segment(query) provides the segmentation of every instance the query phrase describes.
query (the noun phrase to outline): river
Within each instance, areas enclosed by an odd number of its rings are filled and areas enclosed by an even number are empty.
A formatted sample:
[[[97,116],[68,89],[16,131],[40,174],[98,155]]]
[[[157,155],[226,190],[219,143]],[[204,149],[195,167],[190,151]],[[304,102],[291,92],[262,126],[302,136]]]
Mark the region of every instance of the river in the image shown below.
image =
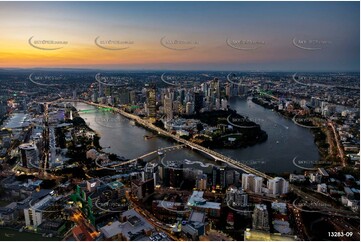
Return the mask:
[[[262,129],[266,131],[268,135],[268,140],[263,143],[250,147],[239,149],[217,149],[218,152],[222,153],[264,172],[280,173],[297,171],[301,170],[292,163],[293,158],[297,156],[297,160],[302,160],[305,167],[309,167],[320,158],[317,148],[313,141],[313,136],[310,130],[297,126],[290,120],[286,119],[277,113],[264,108],[245,99],[237,98],[232,98],[229,103],[230,107],[243,116],[247,116],[252,120],[260,124]],[[79,113],[80,115],[92,129],[98,132],[101,136],[100,143],[101,147],[110,147],[103,150],[131,159],[154,150],[161,147],[170,146],[176,144],[171,141],[155,136],[150,132],[141,127],[135,126],[127,119],[118,114],[101,110],[93,106],[83,103],[74,103],[76,110],[87,110]],[[167,154],[167,159],[176,160],[183,160],[185,159],[207,163],[212,161],[200,154],[189,149],[181,149]],[[145,139],[146,134],[151,139]]]
[[[231,150],[219,149],[218,151],[244,163],[256,164],[253,167],[265,172],[274,172],[274,173],[298,171],[292,162],[295,156],[297,161],[304,161],[302,166],[311,167],[320,157],[317,147],[314,143],[314,138],[310,129],[304,128],[296,125],[290,120],[285,118],[277,112],[267,109],[252,102],[252,101],[239,98],[232,98],[229,104],[231,108],[235,110],[240,114],[248,117],[253,121],[261,125],[261,128],[268,134],[268,138],[266,142],[242,149]]]

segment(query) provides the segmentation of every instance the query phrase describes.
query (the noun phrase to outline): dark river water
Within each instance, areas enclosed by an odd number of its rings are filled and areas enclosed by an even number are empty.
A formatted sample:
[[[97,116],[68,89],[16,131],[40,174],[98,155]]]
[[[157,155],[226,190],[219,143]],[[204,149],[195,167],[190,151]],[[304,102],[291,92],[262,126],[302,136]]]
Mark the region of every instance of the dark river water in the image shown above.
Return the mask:
[[[217,151],[229,156],[261,171],[277,173],[299,171],[300,169],[295,166],[292,161],[296,156],[296,160],[303,161],[303,166],[308,167],[320,158],[317,148],[313,141],[313,136],[310,130],[296,125],[290,120],[286,119],[277,113],[262,107],[249,100],[238,98],[232,98],[229,103],[230,107],[242,115],[261,125],[261,128],[267,132],[269,138],[266,142],[250,147],[239,149],[218,149]],[[155,136],[150,132],[140,127],[134,125],[127,119],[119,115],[108,111],[104,111],[90,105],[83,103],[74,103],[76,110],[87,110],[79,114],[92,129],[99,133],[101,137],[100,144],[104,148],[104,151],[114,153],[129,159],[134,158],[162,147],[175,145],[174,142]],[[212,163],[212,160],[196,152],[189,149],[183,149],[167,153],[165,160],[182,160],[187,159],[193,161],[200,161],[203,163]],[[151,139],[144,139],[145,135],[151,136]],[[197,169],[201,166],[194,165]]]

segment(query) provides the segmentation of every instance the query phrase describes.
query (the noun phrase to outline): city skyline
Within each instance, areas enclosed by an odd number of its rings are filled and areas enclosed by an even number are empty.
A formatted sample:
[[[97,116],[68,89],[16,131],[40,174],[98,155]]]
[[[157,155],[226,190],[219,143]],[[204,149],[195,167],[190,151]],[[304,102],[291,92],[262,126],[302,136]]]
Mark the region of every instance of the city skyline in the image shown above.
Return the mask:
[[[283,1],[259,2],[143,2],[0,2],[0,237],[14,241],[283,241],[360,241],[360,3],[355,1],[341,2]]]
[[[0,40],[0,68],[71,68],[117,70],[195,70],[240,71],[328,71],[332,72],[359,71],[359,21],[359,4],[355,2],[283,2],[271,3],[261,2],[204,3],[200,2],[154,3],[147,2],[65,3],[44,2],[40,3],[6,3],[1,3],[0,16],[2,36]],[[49,45],[35,44],[42,40],[67,42],[63,44]],[[118,43],[111,45],[103,44],[107,39]],[[52,50],[45,49],[49,46],[59,48]]]

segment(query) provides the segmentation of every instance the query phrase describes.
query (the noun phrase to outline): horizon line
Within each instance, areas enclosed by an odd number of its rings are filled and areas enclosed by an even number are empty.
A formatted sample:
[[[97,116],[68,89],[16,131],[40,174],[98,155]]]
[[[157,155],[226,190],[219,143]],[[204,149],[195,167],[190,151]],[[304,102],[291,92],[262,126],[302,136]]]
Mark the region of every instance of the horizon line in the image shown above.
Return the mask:
[[[0,67],[0,71],[5,70],[13,71],[18,70],[35,70],[39,69],[44,70],[72,70],[77,71],[75,70],[82,71],[80,70],[87,71],[140,71],[167,72],[171,71],[172,72],[200,72],[204,71],[209,72],[269,72],[267,73],[276,72],[306,72],[315,73],[326,72],[330,73],[341,72],[355,72],[360,73],[360,70],[217,70],[201,69],[197,70],[187,69],[147,69],[143,68],[135,69],[115,69],[99,68],[95,68],[67,67],[32,67],[28,68],[18,67]]]

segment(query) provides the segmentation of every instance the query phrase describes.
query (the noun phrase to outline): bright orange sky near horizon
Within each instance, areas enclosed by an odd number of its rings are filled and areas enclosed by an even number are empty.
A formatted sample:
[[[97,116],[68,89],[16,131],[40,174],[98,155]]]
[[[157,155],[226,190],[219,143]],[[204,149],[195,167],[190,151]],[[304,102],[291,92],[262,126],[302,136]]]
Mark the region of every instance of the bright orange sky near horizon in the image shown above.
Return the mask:
[[[166,3],[92,2],[0,2],[0,68],[27,68],[42,67],[75,68],[130,69],[155,69],[242,70],[246,69],[261,70],[357,70],[359,66],[358,52],[359,48],[359,23],[352,21],[359,18],[359,5],[351,3],[282,3],[240,2],[228,3],[170,2]],[[326,40],[332,43],[318,51],[309,52],[295,47],[292,43],[292,38]],[[125,41],[132,41],[134,44],[120,45],[130,47],[122,50],[110,50],[101,48],[95,44],[95,39],[99,36],[100,40]],[[240,50],[227,45],[226,39],[242,41],[248,40],[265,43],[255,50]],[[32,43],[36,40],[66,41],[65,45],[46,45],[38,44],[39,47],[62,47],[56,50],[45,50],[34,47],[28,42],[33,36]],[[177,40],[194,42],[198,44],[180,45],[172,45],[172,47],[188,50],[177,50],[165,47],[160,43],[163,37],[171,42]]]

